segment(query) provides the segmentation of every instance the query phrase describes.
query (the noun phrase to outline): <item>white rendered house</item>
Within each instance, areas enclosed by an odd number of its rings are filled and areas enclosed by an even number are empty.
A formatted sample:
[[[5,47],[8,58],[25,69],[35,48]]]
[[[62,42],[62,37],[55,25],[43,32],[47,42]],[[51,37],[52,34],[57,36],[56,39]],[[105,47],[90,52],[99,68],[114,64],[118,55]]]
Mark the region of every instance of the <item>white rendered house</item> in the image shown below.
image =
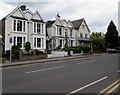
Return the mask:
[[[37,49],[43,51],[46,49],[46,34],[45,29],[46,31],[46,25],[40,15],[38,11],[34,12],[34,13],[28,9],[27,9],[25,5],[21,6],[16,7],[10,14],[9,14],[4,18],[2,20],[2,33],[4,45],[4,51],[12,49],[11,48],[11,46],[16,45],[17,45],[22,49],[24,49],[24,45],[27,41],[31,43],[31,49]]]
[[[79,46],[90,46],[90,45],[92,41],[90,38],[90,30],[84,18],[82,19],[72,21],[73,26],[74,26],[76,33],[76,45]]]
[[[59,14],[56,15],[56,20],[50,21],[45,22],[48,24],[46,24],[47,30],[48,41],[49,40],[50,40],[48,44],[47,42],[48,47],[46,48],[51,49],[55,49],[59,46],[61,46],[61,48],[64,48],[67,43],[67,46],[73,46],[77,45],[74,43],[76,43],[75,36],[75,29],[74,29],[72,24],[71,22],[64,19],[61,20]]]

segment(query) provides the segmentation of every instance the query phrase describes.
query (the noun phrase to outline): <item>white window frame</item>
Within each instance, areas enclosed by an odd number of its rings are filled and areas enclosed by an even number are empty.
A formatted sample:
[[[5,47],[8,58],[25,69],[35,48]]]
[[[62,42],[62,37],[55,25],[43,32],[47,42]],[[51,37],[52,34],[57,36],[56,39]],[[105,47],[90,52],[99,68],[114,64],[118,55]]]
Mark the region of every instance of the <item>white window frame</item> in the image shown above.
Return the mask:
[[[25,20],[17,19],[13,19],[12,24],[12,28],[13,32],[24,32],[22,33],[26,32],[26,27],[27,29],[26,25],[26,21]],[[21,22],[22,25],[21,30],[22,31],[18,30],[18,21],[22,21],[22,24]]]

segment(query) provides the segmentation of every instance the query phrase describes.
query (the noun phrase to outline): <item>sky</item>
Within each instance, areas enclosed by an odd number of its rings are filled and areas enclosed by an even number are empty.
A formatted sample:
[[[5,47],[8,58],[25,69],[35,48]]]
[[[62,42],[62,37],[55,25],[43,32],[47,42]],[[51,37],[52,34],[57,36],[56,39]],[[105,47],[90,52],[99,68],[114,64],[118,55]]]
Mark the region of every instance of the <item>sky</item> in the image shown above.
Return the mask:
[[[55,17],[58,12],[60,13],[61,19],[71,20],[71,21],[83,18],[85,18],[86,21],[91,32],[101,32],[105,33],[107,32],[107,28],[111,20],[113,21],[117,28],[118,30],[118,4],[119,0],[9,0],[1,0],[0,3],[0,19],[4,18],[4,17],[12,11],[19,5],[26,5],[28,8],[34,12],[37,10],[40,14],[44,21],[53,20],[55,20]]]

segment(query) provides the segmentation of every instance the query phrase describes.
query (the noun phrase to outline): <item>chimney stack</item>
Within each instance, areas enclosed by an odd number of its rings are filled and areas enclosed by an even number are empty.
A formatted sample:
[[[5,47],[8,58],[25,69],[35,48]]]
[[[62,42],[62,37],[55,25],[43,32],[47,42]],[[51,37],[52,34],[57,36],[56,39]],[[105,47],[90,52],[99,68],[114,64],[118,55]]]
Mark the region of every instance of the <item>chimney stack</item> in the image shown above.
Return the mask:
[[[27,6],[24,5],[20,6],[20,9],[23,11],[27,10],[26,9],[26,7]]]

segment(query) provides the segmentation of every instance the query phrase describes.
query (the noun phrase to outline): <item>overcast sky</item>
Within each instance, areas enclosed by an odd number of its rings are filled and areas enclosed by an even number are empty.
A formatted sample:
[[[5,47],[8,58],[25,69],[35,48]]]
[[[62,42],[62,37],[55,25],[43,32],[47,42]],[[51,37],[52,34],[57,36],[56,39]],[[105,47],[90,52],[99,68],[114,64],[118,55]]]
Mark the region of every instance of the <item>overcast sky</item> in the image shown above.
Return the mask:
[[[19,5],[25,5],[31,10],[32,10],[34,13],[37,9],[42,17],[44,21],[50,20],[54,20],[56,15],[58,11],[62,19],[73,20],[82,19],[80,18],[85,18],[85,19],[87,23],[89,28],[90,28],[91,32],[101,32],[106,33],[108,25],[112,19],[113,21],[117,27],[118,29],[118,4],[119,0],[11,0],[9,3],[8,0],[1,0],[0,3],[0,19],[2,19],[4,17],[8,14]],[[17,2],[20,1],[19,3]]]

